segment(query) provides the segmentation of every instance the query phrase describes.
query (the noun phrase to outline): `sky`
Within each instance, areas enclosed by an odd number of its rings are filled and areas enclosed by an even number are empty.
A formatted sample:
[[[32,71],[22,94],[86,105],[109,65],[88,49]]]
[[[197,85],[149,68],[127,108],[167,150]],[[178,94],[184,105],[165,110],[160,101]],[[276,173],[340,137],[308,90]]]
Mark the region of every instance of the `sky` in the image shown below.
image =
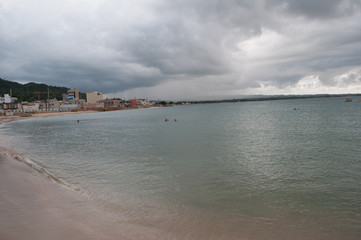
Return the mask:
[[[343,93],[361,93],[361,0],[167,0],[0,0],[0,77],[11,81],[44,83],[55,86],[75,87],[83,91],[100,91],[109,97],[163,99],[207,99],[248,95]]]

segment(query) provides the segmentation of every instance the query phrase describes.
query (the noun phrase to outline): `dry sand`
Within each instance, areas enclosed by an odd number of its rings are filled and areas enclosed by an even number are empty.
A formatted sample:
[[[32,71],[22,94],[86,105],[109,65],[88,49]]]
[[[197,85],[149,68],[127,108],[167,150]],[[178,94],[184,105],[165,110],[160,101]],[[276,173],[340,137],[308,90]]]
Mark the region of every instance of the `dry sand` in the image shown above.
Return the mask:
[[[94,239],[118,239],[116,236],[122,236],[116,231],[106,231],[108,223],[104,219],[101,221],[96,217],[101,215],[101,210],[95,209],[87,198],[76,192],[62,185],[31,167],[27,166],[24,161],[23,157],[8,149],[0,147],[0,240],[47,240],[52,239],[56,240],[65,239],[77,240]],[[63,115],[89,113],[93,113],[97,111],[80,111],[78,112],[48,112],[32,114],[31,118],[39,118]],[[27,118],[19,116],[0,116],[0,124],[11,121],[23,119]],[[120,239],[130,239],[123,236]]]
[[[25,157],[18,154],[12,150],[2,147],[0,141],[0,240],[61,240],[65,239],[72,240],[107,240],[120,239],[124,240],[147,239],[151,240],[166,239],[161,237],[148,228],[140,227],[126,220],[122,217],[97,206],[91,199],[69,187],[56,181],[42,172],[33,168],[26,163]],[[73,114],[94,113],[99,111],[81,111],[77,112],[48,112],[32,114],[31,118],[38,118]],[[18,116],[0,116],[0,123],[29,118]]]
[[[9,116],[4,116],[0,115],[0,123],[2,123],[16,120],[30,118],[39,118],[55,116],[66,115],[80,114],[87,113],[94,113],[99,111],[88,110],[86,111],[68,112],[40,112],[32,114],[26,117],[23,117],[19,115]]]
[[[148,229],[137,226],[127,221],[122,217],[99,207],[90,198],[63,185],[56,182],[42,173],[26,165],[20,157],[20,160],[16,153],[12,154],[0,147],[0,240],[103,240],[112,240],[116,239],[127,240],[134,240],[143,239],[154,240],[165,239],[154,233]]]
[[[42,176],[38,172],[22,163],[0,153],[0,240],[18,240],[25,239],[29,240],[64,239],[94,239],[95,234],[90,231],[86,225],[82,225],[81,221],[76,221],[76,214],[69,217],[69,208],[80,203],[74,195],[70,191]]]
[[[92,199],[61,184],[48,177],[42,173],[26,165],[23,160],[15,153],[11,153],[8,149],[0,148],[0,240],[112,240],[161,240],[200,239],[198,238],[181,238],[170,236],[156,227],[156,223],[146,223],[142,220],[138,223],[128,219],[121,214],[112,212],[111,210],[102,208],[96,205]]]

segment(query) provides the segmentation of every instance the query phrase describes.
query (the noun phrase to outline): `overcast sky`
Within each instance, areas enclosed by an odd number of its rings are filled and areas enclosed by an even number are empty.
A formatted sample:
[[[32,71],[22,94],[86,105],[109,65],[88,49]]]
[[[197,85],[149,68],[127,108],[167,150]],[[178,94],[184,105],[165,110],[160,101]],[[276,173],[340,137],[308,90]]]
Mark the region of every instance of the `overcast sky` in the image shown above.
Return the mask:
[[[83,91],[100,91],[110,96],[126,98],[136,97],[158,99],[191,99],[256,94],[361,93],[361,0],[173,0],[0,0],[0,77],[19,82],[36,82],[59,86],[76,87]]]

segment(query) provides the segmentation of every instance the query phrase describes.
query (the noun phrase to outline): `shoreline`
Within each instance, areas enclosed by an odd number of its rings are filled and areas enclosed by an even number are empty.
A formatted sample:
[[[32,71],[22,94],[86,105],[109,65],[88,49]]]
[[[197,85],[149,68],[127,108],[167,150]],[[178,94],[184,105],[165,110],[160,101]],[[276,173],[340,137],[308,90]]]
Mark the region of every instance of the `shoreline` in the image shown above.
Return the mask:
[[[26,162],[13,156],[4,153],[0,147],[0,240],[11,240],[61,240],[65,239],[74,240],[110,240],[117,239],[128,240],[145,239],[154,240],[158,239],[153,232],[136,225],[124,219],[124,217],[115,215],[99,206],[90,198],[75,191],[71,191],[67,186],[60,184],[55,180],[40,171],[28,166]]]
[[[91,113],[95,113],[100,111],[90,110],[85,110],[87,111],[68,112],[41,112],[33,113],[29,116],[13,115],[15,116],[0,116],[0,124],[22,119],[38,118],[42,118],[55,116],[70,115],[80,114]]]
[[[342,231],[331,236],[328,232],[311,230],[306,232],[294,225],[272,219],[259,218],[249,219],[240,218],[236,216],[219,214],[215,212],[200,211],[196,209],[191,212],[184,212],[182,208],[165,208],[162,214],[152,211],[139,218],[130,217],[127,209],[118,209],[114,206],[107,208],[98,205],[96,201],[66,187],[40,171],[28,166],[26,162],[15,154],[3,153],[4,149],[0,147],[0,239],[13,240],[46,240],[50,239],[59,240],[67,239],[72,240],[111,240],[115,239],[128,240],[170,240],[187,239],[191,240],[216,239],[252,239],[256,240],[275,239],[287,239],[304,240],[308,239],[331,240],[341,239],[343,235]],[[355,234],[348,234],[348,239],[358,239]]]
[[[52,239],[56,240],[67,239],[85,240],[110,239],[118,238],[112,234],[107,234],[100,229],[107,229],[105,222],[99,221],[96,216],[101,214],[101,210],[94,207],[90,200],[68,184],[58,179],[44,169],[22,155],[16,152],[16,149],[11,149],[0,145],[0,239],[23,240],[21,239],[34,240],[45,240]],[[23,117],[19,115],[11,116],[0,116],[0,124],[33,118],[43,118],[59,116],[92,113],[96,113],[100,111],[88,110],[90,111],[66,112],[42,112]]]
[[[68,190],[55,182],[51,181],[32,168],[25,165],[23,161],[14,159],[10,156],[4,155],[1,148],[0,157],[0,187],[1,191],[0,198],[0,239],[12,239],[17,240],[26,239],[30,240],[63,239],[98,239],[102,238],[85,223],[88,221],[80,221],[76,219],[82,214],[77,209],[78,203],[88,204],[80,195]]]
[[[73,240],[96,240],[100,239],[107,240],[119,239],[126,240],[144,239],[155,240],[160,239],[158,233],[127,220],[121,215],[116,215],[99,205],[85,193],[56,177],[24,155],[20,154],[14,149],[0,144],[0,239],[19,240],[46,240],[50,239],[59,240],[66,239]],[[0,116],[0,125],[22,119],[41,118],[89,113],[104,112],[91,110],[92,111],[64,112],[46,112],[36,113],[31,116],[23,117],[19,115],[11,116]],[[134,110],[143,108],[130,108]]]
[[[55,116],[70,115],[80,114],[91,113],[108,112],[113,111],[134,110],[138,109],[153,108],[164,107],[159,105],[154,105],[156,106],[139,106],[128,108],[111,108],[99,110],[88,110],[68,111],[49,111],[41,112],[29,113],[32,115],[26,115],[24,116],[20,115],[8,116],[0,115],[0,124],[3,123],[9,122],[21,119],[38,118],[42,118]]]
[[[328,240],[339,239],[346,236],[347,239],[359,239],[358,232],[345,233],[337,230],[321,229],[319,225],[305,224],[303,220],[313,215],[292,215],[280,210],[280,219],[245,216],[195,208],[183,207],[172,204],[167,205],[163,202],[152,201],[148,198],[144,202],[131,195],[116,199],[99,197],[95,194],[86,194],[93,192],[79,191],[64,184],[67,179],[59,183],[45,170],[32,164],[25,155],[18,154],[17,150],[25,152],[13,145],[8,148],[0,147],[0,239],[18,240],[68,239],[72,240],[93,239],[145,239],[149,240],[162,239],[172,240],[181,239],[197,240],[206,239],[252,239],[256,240],[275,239],[289,239],[302,240],[309,239]],[[338,221],[337,216],[333,218],[320,218],[323,222],[327,221],[331,225],[336,226],[344,221]],[[11,127],[18,124],[0,125],[0,128]],[[65,114],[49,115],[53,116],[76,114],[76,112],[69,112]],[[13,121],[27,118],[20,117],[8,120]],[[3,145],[0,135],[0,145],[6,146],[6,140]],[[18,136],[20,142],[25,140],[22,136]],[[35,117],[49,117],[39,115]],[[108,179],[106,174],[103,179]],[[296,227],[301,223],[301,228]],[[72,117],[73,121],[78,117]],[[49,119],[44,122],[57,119]]]
[[[38,168],[28,161],[26,157],[19,154],[11,149],[0,146],[0,239],[13,240],[50,240],[48,239],[61,240],[65,239],[74,240],[111,240],[116,239],[129,240],[144,239],[151,240],[166,239],[164,238],[159,238],[159,233],[155,233],[153,229],[149,229],[133,222],[118,212],[118,215],[96,203],[95,200],[73,188],[62,181],[55,178],[44,169]]]

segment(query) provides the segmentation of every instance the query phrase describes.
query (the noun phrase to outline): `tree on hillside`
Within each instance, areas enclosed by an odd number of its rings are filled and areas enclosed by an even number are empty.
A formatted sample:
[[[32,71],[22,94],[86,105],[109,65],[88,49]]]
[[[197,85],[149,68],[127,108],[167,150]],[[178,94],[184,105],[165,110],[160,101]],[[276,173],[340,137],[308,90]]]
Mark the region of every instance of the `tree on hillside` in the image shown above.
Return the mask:
[[[2,95],[6,94],[10,94],[10,88],[12,91],[12,97],[16,97],[20,100],[25,101],[31,101],[38,100],[38,91],[39,93],[40,100],[47,100],[48,96],[47,92],[49,91],[50,98],[55,98],[59,100],[62,100],[62,95],[66,93],[69,88],[63,87],[50,86],[45,84],[40,84],[32,82],[24,84],[22,84],[0,78],[0,94]],[[80,98],[85,98],[85,94],[80,92]]]

